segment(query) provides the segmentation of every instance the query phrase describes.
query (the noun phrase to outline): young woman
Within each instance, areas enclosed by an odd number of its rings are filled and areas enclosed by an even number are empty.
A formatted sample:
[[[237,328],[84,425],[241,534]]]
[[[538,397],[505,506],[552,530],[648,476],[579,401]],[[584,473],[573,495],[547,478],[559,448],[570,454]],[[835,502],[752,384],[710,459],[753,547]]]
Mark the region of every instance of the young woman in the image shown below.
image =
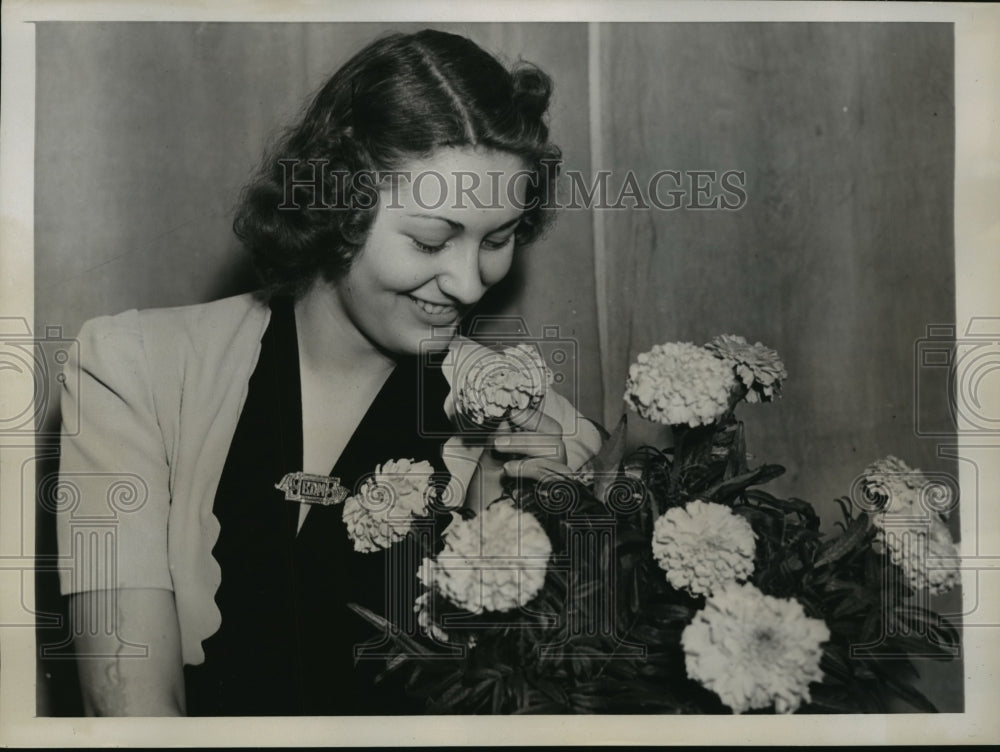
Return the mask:
[[[61,468],[78,488],[79,504],[58,519],[61,553],[75,559],[61,583],[71,602],[85,709],[100,715],[392,714],[420,711],[390,679],[374,684],[383,663],[373,631],[347,605],[356,602],[399,622],[411,621],[419,548],[409,539],[366,551],[345,521],[344,503],[329,503],[338,490],[353,493],[374,470],[396,459],[430,463],[448,505],[434,508],[433,525],[423,532],[433,544],[459,505],[474,511],[498,496],[504,475],[531,478],[578,469],[599,447],[599,434],[551,389],[536,419],[487,443],[458,434],[453,387],[462,340],[454,331],[484,294],[508,274],[516,248],[532,241],[547,223],[558,150],[547,139],[548,77],[530,64],[508,70],[466,38],[430,30],[376,40],[337,71],[267,160],[238,210],[234,229],[254,257],[265,286],[263,292],[191,307],[127,312],[86,322],[63,396],[64,414],[81,415],[80,431],[63,438]],[[107,477],[124,476],[139,490],[129,505],[118,505],[112,542],[98,552],[76,534],[73,521],[107,512]]]

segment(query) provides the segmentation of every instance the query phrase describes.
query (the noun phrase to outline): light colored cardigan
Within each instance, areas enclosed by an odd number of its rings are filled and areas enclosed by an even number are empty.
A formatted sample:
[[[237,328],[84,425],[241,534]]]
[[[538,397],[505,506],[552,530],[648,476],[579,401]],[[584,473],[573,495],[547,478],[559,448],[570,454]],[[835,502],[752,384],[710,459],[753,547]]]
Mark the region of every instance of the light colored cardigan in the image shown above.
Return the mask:
[[[222,619],[214,599],[222,573],[212,554],[220,526],[213,513],[214,497],[260,352],[271,309],[250,294],[193,306],[127,312],[91,319],[80,330],[78,351],[65,366],[61,406],[64,415],[79,416],[78,432],[62,431],[59,485],[65,502],[57,514],[57,541],[65,566],[59,570],[62,594],[114,588],[159,588],[173,591],[179,619],[184,664],[200,664],[205,660],[201,642],[216,632]],[[565,398],[549,389],[542,410],[563,426],[568,465],[577,470],[600,447],[600,434]],[[442,449],[443,459],[461,489],[467,487],[483,449],[456,437],[449,438]],[[451,387],[455,368],[468,349],[482,346],[458,337],[451,344],[442,370]],[[454,422],[454,402],[450,390],[443,408]]]

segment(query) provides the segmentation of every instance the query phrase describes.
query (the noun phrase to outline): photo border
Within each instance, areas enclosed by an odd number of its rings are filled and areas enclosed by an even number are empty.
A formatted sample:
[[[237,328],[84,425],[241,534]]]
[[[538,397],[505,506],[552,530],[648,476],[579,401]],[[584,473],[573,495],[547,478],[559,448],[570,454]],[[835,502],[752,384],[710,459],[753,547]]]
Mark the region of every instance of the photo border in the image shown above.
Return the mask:
[[[1000,246],[1000,224],[991,214],[1000,203],[1000,7],[974,4],[793,3],[497,2],[485,10],[443,2],[369,2],[362,4],[343,2],[24,2],[3,4],[2,133],[0,140],[0,316],[20,316],[33,322],[34,22],[46,20],[115,21],[427,21],[675,21],[917,21],[954,23],[956,58],[956,167],[955,190],[956,322],[960,330],[975,316],[1000,316],[996,249]],[[994,709],[1000,704],[1000,630],[965,626],[965,713],[834,716],[707,716],[559,716],[503,718],[407,716],[404,722],[384,723],[375,718],[35,718],[36,649],[34,628],[0,626],[0,744],[21,746],[372,745],[566,744],[766,744],[869,743],[914,744],[1000,741],[1000,721]],[[0,516],[0,613],[32,611],[34,595],[31,557],[34,544],[34,505],[20,492],[20,466],[35,448],[4,443],[0,452]],[[1000,486],[1000,462],[980,462],[980,493],[983,497],[978,520],[962,515],[962,542],[977,540],[980,556],[1000,551],[1000,505],[990,504]],[[964,570],[962,592],[971,593],[996,590],[995,576]],[[961,455],[1000,450],[1000,443],[959,436]],[[28,378],[20,391],[0,397],[21,403],[32,387]],[[970,481],[965,463],[960,463],[963,492]]]

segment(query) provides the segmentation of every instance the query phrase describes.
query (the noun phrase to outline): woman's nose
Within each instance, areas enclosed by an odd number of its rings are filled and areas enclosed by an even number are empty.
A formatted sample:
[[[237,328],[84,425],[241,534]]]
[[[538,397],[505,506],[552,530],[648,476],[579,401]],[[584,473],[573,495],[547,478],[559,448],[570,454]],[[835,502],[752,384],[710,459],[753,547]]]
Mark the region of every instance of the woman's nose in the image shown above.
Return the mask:
[[[479,246],[472,244],[461,244],[452,248],[450,253],[442,254],[443,266],[438,275],[438,285],[443,293],[465,305],[474,305],[487,290],[482,280],[479,261]]]

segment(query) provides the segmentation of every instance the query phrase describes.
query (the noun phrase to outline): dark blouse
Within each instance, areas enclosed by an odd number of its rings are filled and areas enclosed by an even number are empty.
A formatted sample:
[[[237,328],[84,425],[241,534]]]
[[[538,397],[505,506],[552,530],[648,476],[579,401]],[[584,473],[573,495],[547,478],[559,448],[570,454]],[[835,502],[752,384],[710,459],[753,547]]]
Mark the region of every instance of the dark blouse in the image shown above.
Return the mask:
[[[312,507],[298,533],[299,502],[289,501],[274,487],[286,473],[302,470],[301,398],[294,311],[290,298],[276,298],[246,399],[219,484],[213,508],[222,529],[212,553],[221,566],[222,580],[215,598],[223,617],[220,629],[204,642],[205,663],[185,668],[188,715],[340,715],[420,713],[419,705],[407,698],[395,671],[376,685],[375,678],[385,667],[386,637],[347,607],[353,601],[387,617],[405,631],[414,631],[413,603],[420,590],[414,573],[426,548],[438,548],[439,534],[451,515],[437,516],[431,528],[374,554],[355,552],[342,518],[343,504]],[[439,364],[411,356],[399,360],[331,471],[352,494],[363,477],[393,459],[428,460],[435,469],[434,482],[447,483],[448,472],[440,456],[450,425],[442,407],[449,388]]]

